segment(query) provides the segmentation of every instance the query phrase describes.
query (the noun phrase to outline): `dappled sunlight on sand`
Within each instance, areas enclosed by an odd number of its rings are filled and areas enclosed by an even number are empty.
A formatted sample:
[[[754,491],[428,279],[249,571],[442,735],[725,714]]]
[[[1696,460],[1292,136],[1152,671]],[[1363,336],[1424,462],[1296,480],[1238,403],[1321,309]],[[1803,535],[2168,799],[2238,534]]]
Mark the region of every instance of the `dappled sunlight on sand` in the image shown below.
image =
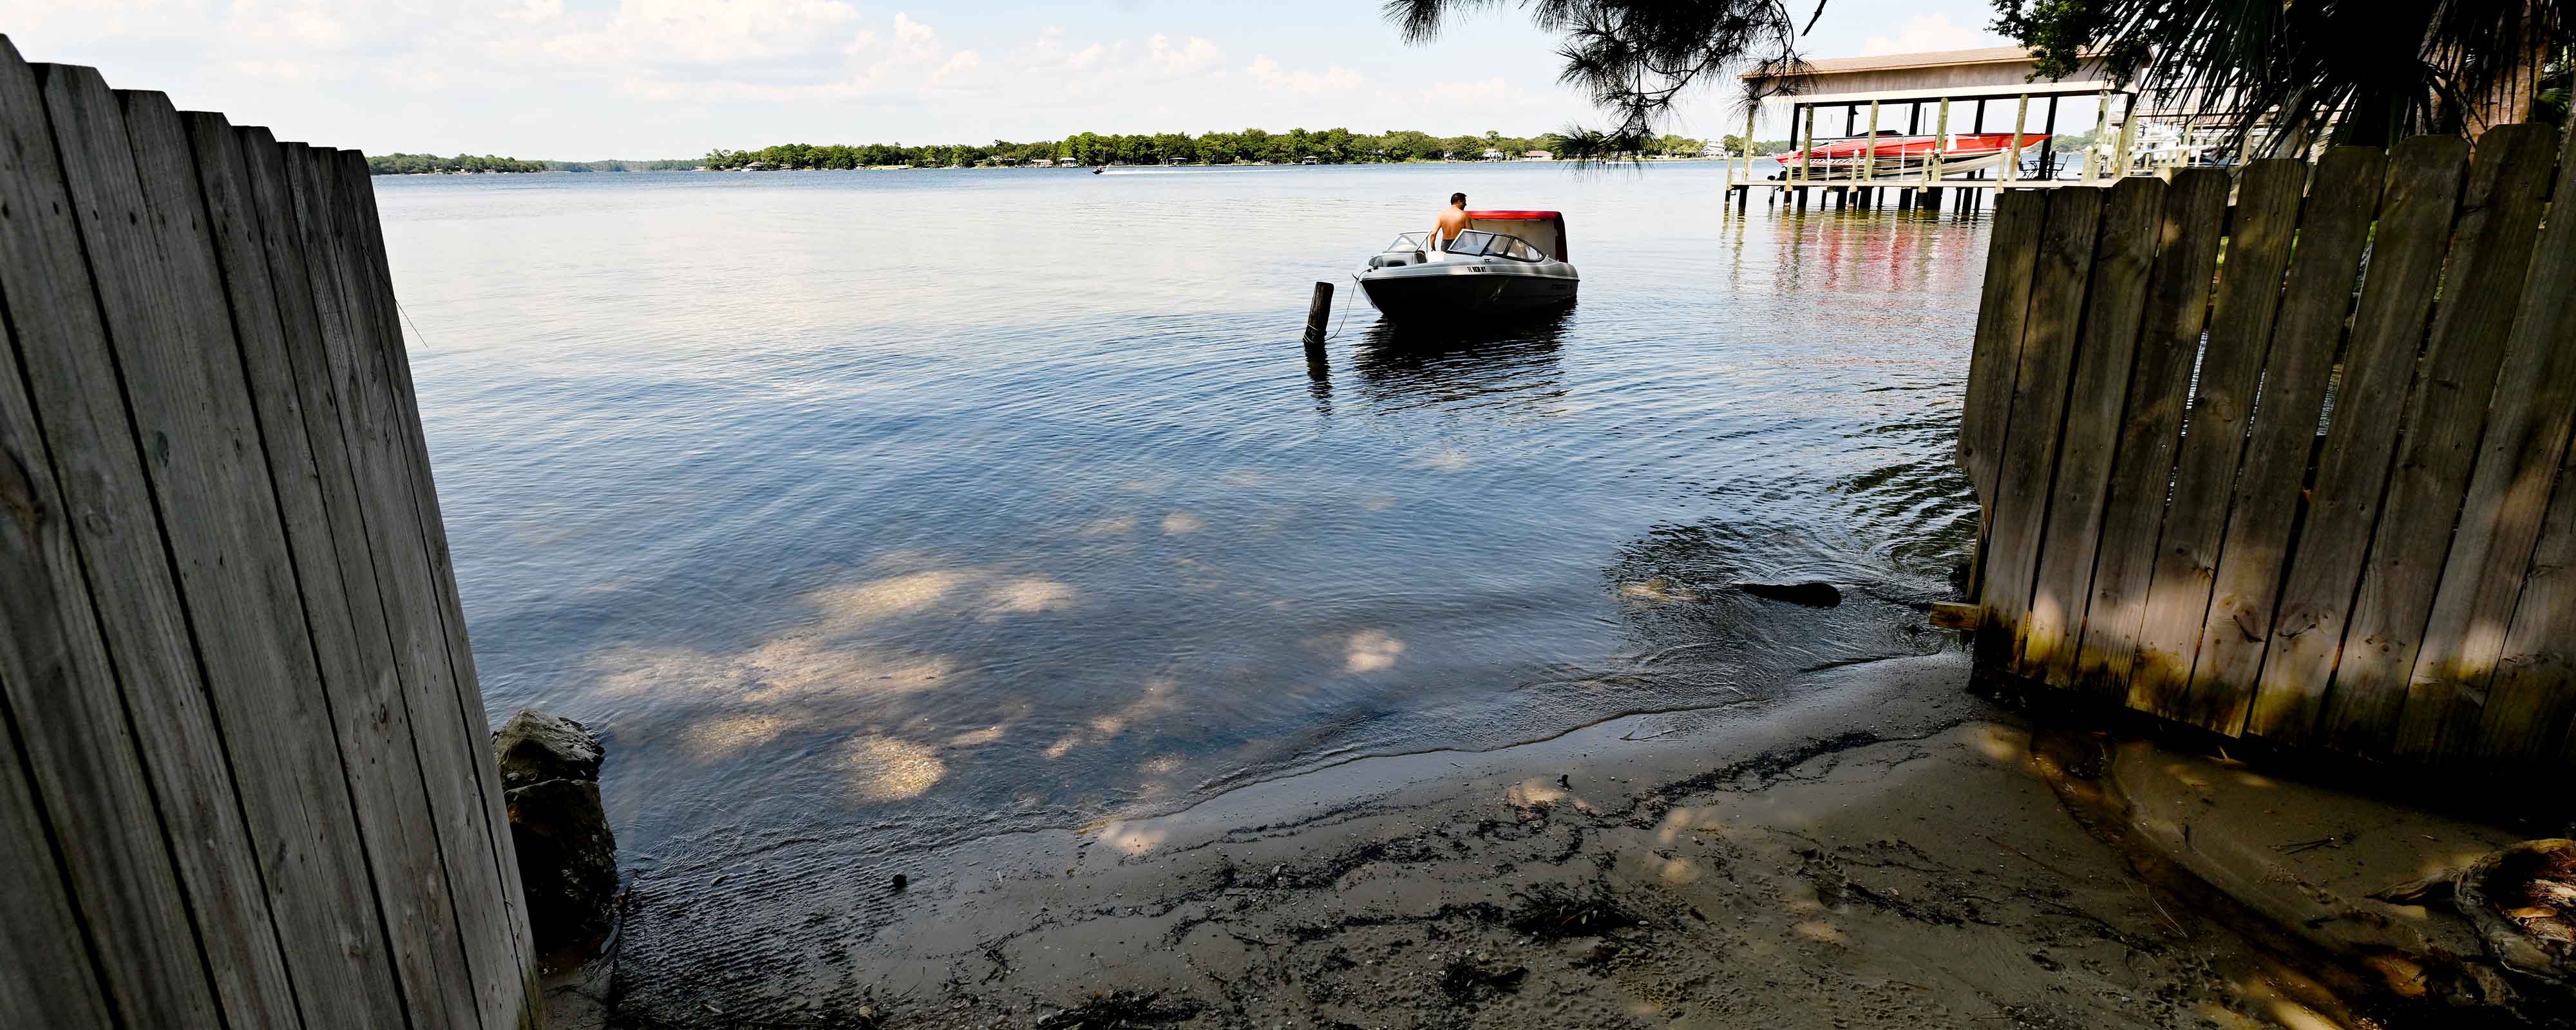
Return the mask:
[[[1132,531],[1137,525],[1137,519],[1132,516],[1097,519],[1086,524],[1078,531],[1082,536],[1093,537],[1123,535]]]
[[[1419,454],[1412,464],[1416,467],[1445,472],[1461,472],[1474,465],[1474,457],[1462,450],[1444,446],[1430,449]]]
[[[799,599],[816,614],[811,622],[784,628],[771,637],[732,653],[716,653],[685,647],[616,647],[594,654],[587,663],[594,674],[589,687],[596,696],[619,699],[646,694],[681,694],[760,705],[827,696],[864,697],[911,694],[952,684],[957,665],[954,659],[876,646],[861,638],[880,624],[897,619],[968,619],[985,622],[1061,611],[1081,604],[1080,588],[1049,576],[1007,573],[993,568],[917,568],[933,562],[927,555],[901,554],[872,563],[878,568],[916,566],[908,571],[810,590]]]
[[[1982,728],[1973,735],[1970,742],[1977,750],[1994,761],[2003,762],[2019,761],[2026,753],[2027,746],[2024,737],[1998,725]]]
[[[1675,808],[1667,813],[1657,829],[1657,843],[1667,845],[1674,843],[1684,833],[1693,834],[1695,841],[1701,832],[1717,832],[1723,829],[1713,821],[1705,818],[1711,813],[1709,809],[1685,806]]]
[[[592,655],[589,663],[598,672],[589,685],[593,694],[612,699],[673,690],[705,692],[711,687],[730,686],[723,662],[698,650],[676,647],[616,647]]]
[[[702,762],[719,761],[744,751],[770,743],[790,728],[789,720],[773,715],[741,715],[710,720],[690,725],[682,731],[681,746],[694,758]]]
[[[1169,836],[1168,831],[1141,829],[1126,823],[1114,822],[1100,828],[1099,838],[1127,858],[1141,857],[1157,849]]]
[[[858,799],[869,801],[909,800],[920,796],[947,776],[947,768],[935,749],[927,745],[884,736],[871,735],[852,739],[845,749],[840,762],[850,772],[852,790]]]
[[[1841,930],[1830,923],[1819,921],[1806,921],[1794,925],[1791,930],[1799,936],[1818,942],[1839,945],[1848,944],[1847,939]]]
[[[1382,630],[1368,630],[1351,634],[1346,643],[1344,671],[1352,673],[1380,671],[1393,667],[1405,649],[1405,643]]]
[[[1702,599],[1696,592],[1663,579],[1654,579],[1643,582],[1621,584],[1618,588],[1618,594],[1625,599],[1664,603],[1686,603],[1697,602]]]
[[[984,617],[988,619],[1005,615],[1038,613],[1073,607],[1079,592],[1068,584],[1041,577],[1020,577],[993,587],[986,594],[987,609]]]
[[[802,601],[820,611],[825,625],[836,627],[856,626],[886,618],[918,612],[936,603],[961,584],[966,577],[961,572],[941,570],[915,573],[854,584],[828,587],[806,594]]]
[[[1061,758],[1081,746],[1108,743],[1135,724],[1149,724],[1178,710],[1179,681],[1170,675],[1147,678],[1135,698],[1114,711],[1095,716],[1084,722],[1081,727],[1067,733],[1040,751],[1042,757],[1052,760]],[[1167,756],[1173,760],[1173,768],[1178,769],[1180,762],[1178,756]]]
[[[1002,738],[1005,732],[1002,726],[992,726],[984,729],[965,732],[954,735],[946,743],[946,747],[957,748],[976,747],[995,742]]]
[[[1532,777],[1520,781],[1507,788],[1505,794],[1506,803],[1517,810],[1552,804],[1571,797],[1571,792],[1546,779]]]
[[[910,693],[943,685],[952,670],[952,663],[946,658],[918,659],[861,648],[838,648],[808,636],[771,640],[737,657],[762,685],[745,693],[744,700],[757,704],[821,693],[878,695]]]

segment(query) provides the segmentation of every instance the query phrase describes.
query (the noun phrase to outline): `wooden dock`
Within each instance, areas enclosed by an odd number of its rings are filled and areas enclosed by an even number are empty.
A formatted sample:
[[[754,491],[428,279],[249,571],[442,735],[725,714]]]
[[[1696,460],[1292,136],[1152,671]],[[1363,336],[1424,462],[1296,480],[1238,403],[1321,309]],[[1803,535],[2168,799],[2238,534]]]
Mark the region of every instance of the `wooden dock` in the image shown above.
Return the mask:
[[[2541,220],[2548,198],[2576,196],[2576,156],[2550,127],[2514,124],[2465,140],[2411,138],[2390,151],[2338,147],[2314,161],[2256,160],[2236,176],[2205,168],[2121,181],[2109,189],[2010,193],[1999,197],[1958,452],[1981,501],[1975,630],[1981,666],[2217,731],[2382,760],[2484,769],[2576,766],[2576,485],[2564,477],[2576,404],[2576,219]]]
[[[527,1027],[541,1021],[519,881],[363,156],[287,142],[212,114],[180,112],[160,93],[111,90],[92,68],[28,64],[0,37],[0,301],[9,334],[0,391],[0,709],[10,731],[0,739],[0,906],[10,914],[0,941],[0,1027]]]

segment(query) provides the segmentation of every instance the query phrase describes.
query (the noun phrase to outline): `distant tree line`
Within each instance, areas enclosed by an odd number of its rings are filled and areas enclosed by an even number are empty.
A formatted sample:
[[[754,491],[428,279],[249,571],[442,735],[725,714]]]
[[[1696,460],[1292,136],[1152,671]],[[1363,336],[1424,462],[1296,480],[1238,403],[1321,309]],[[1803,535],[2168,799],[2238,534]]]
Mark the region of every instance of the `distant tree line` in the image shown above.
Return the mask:
[[[697,167],[701,162],[695,159],[613,160],[574,162],[551,160],[528,160],[487,155],[479,156],[460,154],[453,157],[395,152],[368,156],[371,173],[379,175],[415,174],[527,173],[553,171],[589,173],[598,172],[685,170]]]
[[[656,159],[652,160],[601,160],[584,162],[550,161],[542,162],[550,170],[581,173],[606,172],[691,170],[703,163],[697,159]]]
[[[1380,163],[1446,159],[1477,160],[1490,150],[1516,159],[1533,150],[1557,151],[1565,141],[1559,136],[1508,137],[1498,133],[1441,137],[1406,129],[1363,135],[1344,128],[1313,130],[1298,128],[1280,134],[1254,128],[1236,132],[1133,134],[1082,133],[1051,141],[907,146],[899,143],[852,145],[779,144],[755,150],[714,149],[701,163],[718,171],[756,166],[783,169],[844,169],[891,166],[956,167],[1023,164],[1041,159],[1086,165],[1187,163],[1198,164],[1296,163],[1311,157],[1322,163]],[[1696,157],[1706,145],[1700,140],[1667,135],[1656,140],[1650,153]]]
[[[396,153],[369,155],[368,162],[372,174],[487,173],[529,173],[549,170],[547,163],[487,155],[479,156],[464,154],[448,157],[426,154]]]
[[[531,160],[491,156],[389,153],[369,157],[371,172],[383,174],[664,171],[705,168],[849,169],[896,166],[957,167],[1024,164],[1040,159],[1085,165],[1189,163],[1198,164],[1297,163],[1311,157],[1322,163],[1382,163],[1442,159],[1477,160],[1490,151],[1515,159],[1533,151],[1559,152],[1568,141],[1554,134],[1510,138],[1497,132],[1444,137],[1404,129],[1364,135],[1341,128],[1312,131],[1301,128],[1275,134],[1257,128],[1237,132],[1134,134],[1083,133],[1052,141],[908,146],[898,143],[816,145],[790,142],[754,150],[715,149],[699,159],[567,161]],[[1650,156],[1700,156],[1706,141],[1667,134],[1648,141],[1644,153]]]

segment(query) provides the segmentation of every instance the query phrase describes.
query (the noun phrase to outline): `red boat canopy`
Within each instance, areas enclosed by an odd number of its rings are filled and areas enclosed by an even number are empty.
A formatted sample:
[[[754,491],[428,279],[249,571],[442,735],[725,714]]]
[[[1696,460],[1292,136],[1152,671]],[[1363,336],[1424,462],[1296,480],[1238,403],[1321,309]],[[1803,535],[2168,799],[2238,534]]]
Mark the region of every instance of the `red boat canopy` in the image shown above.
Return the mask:
[[[1507,233],[1521,238],[1547,252],[1560,261],[1570,261],[1568,239],[1561,213],[1556,211],[1528,210],[1467,211],[1471,229]],[[1490,223],[1518,223],[1486,225]]]

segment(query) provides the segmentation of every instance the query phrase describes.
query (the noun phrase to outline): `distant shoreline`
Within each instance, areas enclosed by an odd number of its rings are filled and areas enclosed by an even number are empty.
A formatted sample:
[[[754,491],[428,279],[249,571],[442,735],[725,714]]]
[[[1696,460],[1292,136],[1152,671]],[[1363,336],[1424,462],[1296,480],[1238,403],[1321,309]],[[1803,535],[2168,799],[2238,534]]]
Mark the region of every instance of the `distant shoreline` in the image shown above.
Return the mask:
[[[541,175],[823,172],[952,171],[1054,171],[1190,169],[1236,169],[1318,167],[1379,167],[1413,165],[1578,164],[1576,159],[1541,158],[1514,158],[1506,159],[1410,159],[1402,161],[1320,162],[1310,166],[1292,162],[1255,162],[1160,164],[948,165],[898,165],[840,168],[798,167],[766,167],[622,168],[613,170],[550,168],[519,170],[374,172],[379,177],[465,177]],[[1722,162],[1740,160],[1737,156],[1658,156],[1638,159],[1642,163]],[[1774,155],[1756,155],[1757,161]]]

